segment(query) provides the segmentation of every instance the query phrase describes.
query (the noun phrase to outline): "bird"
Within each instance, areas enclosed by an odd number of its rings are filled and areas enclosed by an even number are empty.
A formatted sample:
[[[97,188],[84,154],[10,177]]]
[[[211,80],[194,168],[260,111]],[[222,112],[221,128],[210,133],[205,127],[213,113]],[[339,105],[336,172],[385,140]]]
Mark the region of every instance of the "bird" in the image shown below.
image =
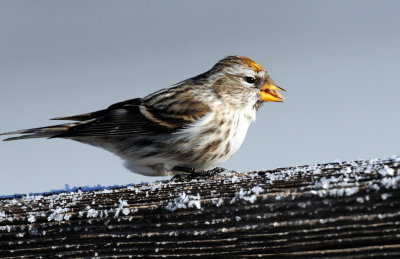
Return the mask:
[[[266,70],[260,65],[248,57],[235,55],[226,57],[218,61],[211,69],[206,72],[150,94],[142,98],[136,98],[112,104],[108,108],[79,115],[53,118],[52,120],[67,120],[72,122],[50,126],[7,132],[0,135],[20,135],[4,139],[4,141],[35,138],[59,138],[72,140],[104,149],[122,158],[126,168],[135,173],[150,176],[166,176],[175,175],[186,170],[205,170],[219,165],[231,158],[239,149],[244,140],[251,122],[255,120],[257,112],[265,102],[283,102],[284,98],[278,91],[286,91],[274,83]]]

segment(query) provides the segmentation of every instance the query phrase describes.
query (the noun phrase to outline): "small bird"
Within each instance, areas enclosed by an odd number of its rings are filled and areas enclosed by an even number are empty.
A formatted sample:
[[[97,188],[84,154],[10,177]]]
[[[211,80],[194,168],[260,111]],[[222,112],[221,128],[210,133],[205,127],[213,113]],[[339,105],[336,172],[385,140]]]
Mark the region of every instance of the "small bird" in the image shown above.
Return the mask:
[[[115,154],[123,159],[127,168],[132,171],[143,175],[156,176],[174,175],[187,169],[204,170],[219,165],[232,157],[238,150],[244,139],[250,124],[256,117],[256,113],[264,102],[281,102],[284,98],[277,91],[286,91],[274,84],[266,70],[257,63],[249,58],[241,56],[229,56],[217,62],[209,71],[192,78],[187,79],[168,88],[162,89],[143,98],[137,98],[113,104],[106,109],[74,116],[53,118],[53,120],[69,120],[74,122],[45,127],[35,128],[4,133],[0,135],[21,134],[23,135],[5,139],[4,141],[33,138],[65,138],[102,148]]]

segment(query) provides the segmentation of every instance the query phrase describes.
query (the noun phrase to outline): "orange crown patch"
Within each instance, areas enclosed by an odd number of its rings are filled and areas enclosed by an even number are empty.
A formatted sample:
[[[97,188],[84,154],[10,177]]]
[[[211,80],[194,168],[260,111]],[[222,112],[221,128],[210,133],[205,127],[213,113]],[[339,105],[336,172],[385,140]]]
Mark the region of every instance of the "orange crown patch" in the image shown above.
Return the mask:
[[[245,57],[241,57],[241,59],[245,62],[247,66],[251,68],[256,72],[258,73],[259,72],[265,69],[260,65],[254,61],[249,58]]]

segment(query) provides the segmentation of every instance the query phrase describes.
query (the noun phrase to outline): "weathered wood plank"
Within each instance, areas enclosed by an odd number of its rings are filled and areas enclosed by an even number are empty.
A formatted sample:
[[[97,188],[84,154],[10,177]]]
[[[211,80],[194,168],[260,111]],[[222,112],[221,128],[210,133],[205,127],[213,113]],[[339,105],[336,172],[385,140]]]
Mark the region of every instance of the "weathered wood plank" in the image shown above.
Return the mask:
[[[230,256],[241,257],[275,256],[294,257],[366,258],[364,256],[400,256],[400,156],[389,159],[359,161],[284,168],[268,171],[243,173],[225,172],[178,182],[169,181],[120,188],[18,197],[0,198],[0,257],[19,257],[23,256],[42,257],[57,256],[64,257],[139,257],[209,256],[222,257]]]

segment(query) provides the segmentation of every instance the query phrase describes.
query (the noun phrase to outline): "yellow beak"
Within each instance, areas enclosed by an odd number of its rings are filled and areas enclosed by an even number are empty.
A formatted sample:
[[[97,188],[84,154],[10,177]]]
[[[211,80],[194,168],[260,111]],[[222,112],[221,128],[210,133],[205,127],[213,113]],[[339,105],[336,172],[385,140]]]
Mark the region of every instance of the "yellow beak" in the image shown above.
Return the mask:
[[[274,84],[270,83],[267,83],[260,88],[260,91],[261,99],[266,102],[283,102],[283,101],[285,98],[276,91],[287,91],[282,88],[279,87]]]

